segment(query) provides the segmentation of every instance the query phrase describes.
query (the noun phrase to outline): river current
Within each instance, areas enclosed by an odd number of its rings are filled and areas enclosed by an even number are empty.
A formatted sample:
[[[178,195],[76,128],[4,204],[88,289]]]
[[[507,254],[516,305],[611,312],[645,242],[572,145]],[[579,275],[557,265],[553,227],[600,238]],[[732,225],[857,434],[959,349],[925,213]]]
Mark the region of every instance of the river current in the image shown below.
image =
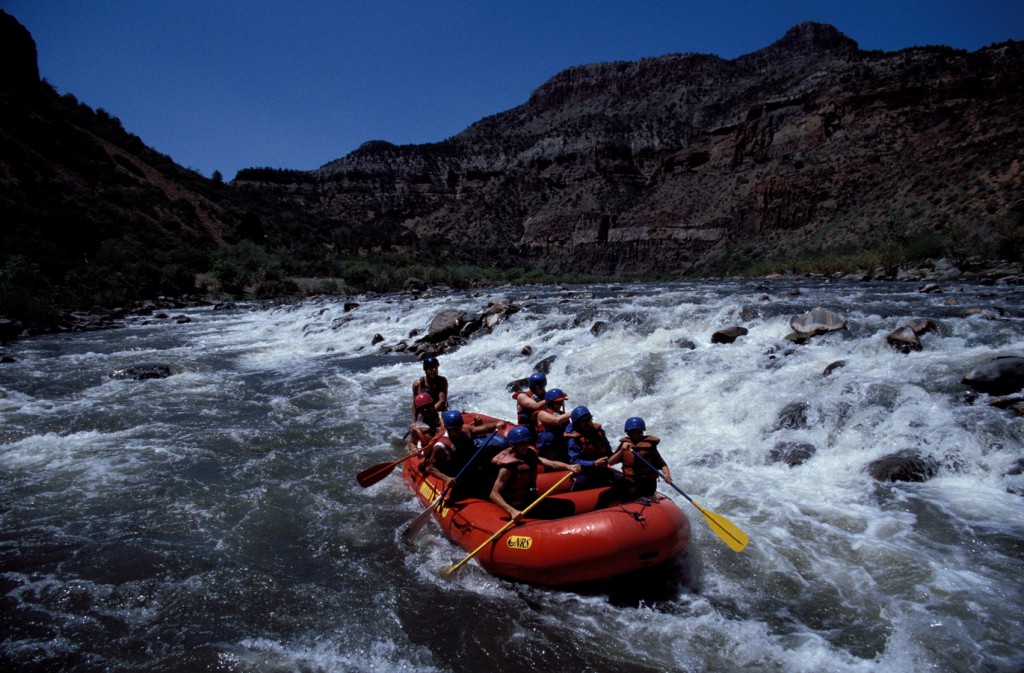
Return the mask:
[[[511,288],[348,298],[310,300],[287,305],[184,309],[191,322],[131,320],[124,329],[21,339],[4,349],[15,361],[0,366],[0,663],[6,671],[377,671],[808,672],[1020,672],[1024,661],[1024,479],[1012,473],[1024,455],[1024,419],[967,397],[960,379],[975,365],[1001,355],[1024,355],[1024,300],[1008,288],[949,283],[941,293],[920,293],[916,284],[782,280],[760,285],[742,282]],[[450,579],[439,571],[465,555],[430,526],[410,545],[396,532],[420,511],[398,474],[364,490],[353,477],[363,468],[402,456],[412,382],[423,370],[411,354],[383,354],[448,307],[480,312],[493,300],[520,305],[523,309],[440,360],[454,407],[512,419],[515,410],[506,386],[552,356],[547,378],[618,435],[627,416],[644,416],[679,486],[700,505],[732,521],[751,537],[739,555],[719,540],[696,509],[667,487],[691,520],[694,538],[686,555],[659,570],[574,590],[544,589],[496,579],[472,562]],[[909,449],[933,461],[938,471],[924,483],[878,482],[865,471],[870,461]],[[796,345],[786,340],[790,319],[820,305],[846,315],[849,327]],[[931,318],[939,328],[922,336],[923,350],[903,355],[886,345],[886,335],[913,318]],[[128,366],[169,364],[173,376],[141,381],[114,375]],[[793,468],[770,457],[784,446],[812,447],[813,455]],[[711,333],[735,324],[750,330],[732,344],[712,344]]]

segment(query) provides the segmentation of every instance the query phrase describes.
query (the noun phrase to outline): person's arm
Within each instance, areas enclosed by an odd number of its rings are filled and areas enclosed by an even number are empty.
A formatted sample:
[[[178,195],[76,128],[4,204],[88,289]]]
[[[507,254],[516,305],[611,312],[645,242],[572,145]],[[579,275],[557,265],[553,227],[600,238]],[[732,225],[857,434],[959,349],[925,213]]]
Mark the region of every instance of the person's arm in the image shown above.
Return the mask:
[[[435,409],[440,412],[446,410],[447,408],[448,382],[446,378],[439,376],[438,379],[439,387],[437,396],[438,398],[435,402]]]
[[[556,414],[549,410],[542,410],[537,415],[537,419],[546,426],[554,427],[564,423],[571,418],[570,413]]]
[[[591,460],[586,460],[581,457],[581,448],[575,438],[569,440],[568,448],[570,463],[584,468],[588,467],[593,468],[596,462]]]
[[[670,485],[672,484],[672,479],[669,467],[660,454],[660,452],[655,448],[653,452],[655,460],[658,462],[654,462],[655,466],[660,466],[660,471],[665,482]]]
[[[515,398],[518,405],[524,410],[531,412],[535,412],[543,409],[546,405],[544,400],[537,400],[533,399],[532,395],[525,391],[516,393]]]
[[[521,512],[507,503],[507,502],[500,493],[505,487],[508,481],[510,470],[504,467],[500,469],[490,494],[490,500],[508,513],[512,520],[516,520],[521,516]]]
[[[485,423],[483,424],[481,416],[476,416],[471,426],[467,427],[467,432],[473,437],[477,437],[491,433],[497,430],[503,430],[506,426],[505,422],[501,420]]]
[[[443,481],[446,487],[451,486],[455,483],[455,479],[441,471],[437,466],[438,463],[443,461],[446,457],[445,447],[439,443],[435,443],[431,449],[425,468],[426,473]]]
[[[412,420],[415,422],[417,419],[417,411],[415,403],[415,399],[419,392],[420,382],[417,378],[412,384]]]
[[[608,463],[610,466],[621,462],[623,455],[633,447],[633,444],[626,438],[622,438],[616,451],[610,456]]]
[[[408,453],[415,453],[420,447],[425,446],[426,439],[428,438],[427,432],[428,426],[419,419],[417,419],[409,426]]]
[[[576,464],[569,464],[559,461],[550,460],[543,457],[538,457],[540,464],[549,470],[567,470],[577,475],[581,470],[580,465]]]

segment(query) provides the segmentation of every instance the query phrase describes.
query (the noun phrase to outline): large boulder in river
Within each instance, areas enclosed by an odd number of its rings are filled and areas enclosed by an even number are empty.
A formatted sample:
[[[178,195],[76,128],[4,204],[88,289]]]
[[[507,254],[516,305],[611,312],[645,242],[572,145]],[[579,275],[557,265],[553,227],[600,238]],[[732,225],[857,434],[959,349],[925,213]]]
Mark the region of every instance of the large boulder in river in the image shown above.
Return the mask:
[[[920,483],[926,481],[934,476],[938,470],[937,462],[929,458],[925,458],[913,451],[901,451],[901,452],[882,457],[868,464],[867,471],[875,480],[893,482],[899,481]]]
[[[816,307],[799,316],[792,318],[790,322],[791,330],[800,335],[818,335],[847,328],[847,321],[845,317],[832,310],[820,307]]]
[[[509,304],[503,301],[490,303],[483,318],[483,326],[488,330],[492,330],[511,315],[520,311],[523,307],[513,304]]]
[[[993,395],[1008,395],[1024,389],[1024,357],[1014,356],[1005,356],[995,358],[974,367],[960,382],[976,390]]]
[[[417,350],[422,354],[428,353],[434,355],[446,352],[465,343],[471,336],[483,329],[487,332],[491,331],[509,316],[521,310],[520,306],[500,302],[496,302],[489,305],[484,312],[469,312],[457,309],[445,309],[436,314],[429,325],[426,335],[417,341]]]
[[[741,326],[733,326],[721,329],[714,332],[711,338],[711,342],[715,344],[728,344],[732,343],[741,336],[748,334],[748,330]]]
[[[445,309],[435,315],[430,324],[427,333],[422,340],[432,343],[438,343],[452,336],[458,335],[466,323],[466,312],[458,309]]]
[[[922,345],[914,329],[908,326],[904,326],[888,334],[886,338],[887,344],[892,348],[902,353],[906,354],[912,351],[918,351],[922,350]]]

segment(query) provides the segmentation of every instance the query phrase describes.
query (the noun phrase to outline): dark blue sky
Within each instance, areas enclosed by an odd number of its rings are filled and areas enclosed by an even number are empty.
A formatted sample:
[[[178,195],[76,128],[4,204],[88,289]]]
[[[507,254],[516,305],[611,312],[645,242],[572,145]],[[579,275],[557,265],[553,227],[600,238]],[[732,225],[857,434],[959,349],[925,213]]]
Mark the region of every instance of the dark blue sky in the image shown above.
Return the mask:
[[[690,52],[709,53],[729,59],[769,46],[794,25],[808,20],[832,24],[866,49],[895,50],[911,46],[942,44],[970,50],[1009,39],[1024,40],[1024,0],[776,0],[632,0],[617,2],[605,0],[366,0],[362,2],[307,0],[0,0],[0,6],[27,27],[36,39],[41,74],[61,93],[70,92],[92,107],[106,109],[147,144],[207,176],[219,169],[228,180],[244,166],[312,169],[350,152],[366,141],[380,138],[397,144],[441,141],[484,117],[521,104],[548,78],[570,66]]]

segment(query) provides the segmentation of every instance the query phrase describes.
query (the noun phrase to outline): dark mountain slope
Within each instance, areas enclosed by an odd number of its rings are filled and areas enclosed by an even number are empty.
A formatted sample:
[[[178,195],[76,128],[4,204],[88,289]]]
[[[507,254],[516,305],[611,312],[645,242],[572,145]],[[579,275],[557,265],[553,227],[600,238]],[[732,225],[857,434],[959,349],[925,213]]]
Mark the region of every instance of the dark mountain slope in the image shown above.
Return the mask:
[[[114,305],[132,299],[193,291],[195,271],[209,268],[211,255],[230,229],[228,223],[242,206],[230,199],[231,190],[183,168],[124,130],[116,117],[81,103],[72,95],[60,96],[46,83],[39,80],[34,42],[28,32],[8,14],[0,12],[0,39],[4,66],[0,80],[0,219],[3,223],[0,277],[5,310],[21,315],[60,306]]]
[[[1018,42],[997,45],[971,53],[940,47],[910,49],[895,53],[865,52],[831,26],[807,23],[796,27],[770,47],[729,62],[709,55],[674,55],[631,63],[606,63],[567,69],[540,87],[524,105],[480,121],[445,143],[401,147],[375,141],[315,172],[316,182],[288,187],[294,200],[353,231],[371,228],[410,254],[427,242],[465,244],[464,255],[475,249],[508,251],[545,267],[615,273],[686,273],[804,251],[873,250],[896,237],[938,252],[950,235],[963,229],[984,231],[1009,218],[1018,222],[1022,198],[1020,111],[1024,102],[1024,54]]]

